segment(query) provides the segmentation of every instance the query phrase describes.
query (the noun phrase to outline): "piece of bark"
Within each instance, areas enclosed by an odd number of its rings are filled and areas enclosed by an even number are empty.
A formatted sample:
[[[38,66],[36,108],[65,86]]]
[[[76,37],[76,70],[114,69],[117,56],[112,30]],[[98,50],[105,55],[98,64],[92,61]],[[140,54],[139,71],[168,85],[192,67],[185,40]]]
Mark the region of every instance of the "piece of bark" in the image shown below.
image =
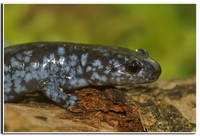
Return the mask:
[[[129,103],[135,104],[138,109],[141,115],[141,119],[145,129],[149,132],[196,132],[196,77],[188,79],[182,80],[160,80],[152,84],[146,85],[140,85],[132,87],[133,88],[129,87],[127,92],[128,98]]]
[[[21,101],[17,103],[4,103],[4,131],[7,132],[142,132],[146,131],[151,132],[191,132],[196,130],[196,99],[196,84],[195,78],[184,80],[160,80],[152,84],[131,86],[127,87],[118,87],[121,91],[110,88],[105,89],[97,88],[98,89],[90,88],[73,92],[83,98],[78,103],[82,104],[88,112],[84,116],[82,109],[76,106],[72,106],[67,110],[60,107],[39,93],[28,95]]]
[[[42,95],[38,94],[39,95],[30,95],[25,99],[19,103],[5,103],[5,109],[4,113],[5,117],[4,130],[6,132],[52,132],[128,132],[133,131],[138,132],[142,132],[144,131],[143,127],[141,123],[140,116],[136,108],[132,106],[125,103],[125,93],[115,89],[94,89],[91,88],[87,89],[83,89],[78,91],[74,91],[74,94],[81,96],[81,101],[78,101],[81,105],[85,107],[87,111],[86,115],[84,115],[82,109],[76,106],[69,106],[68,111],[58,106],[54,103],[48,104],[49,100]]]

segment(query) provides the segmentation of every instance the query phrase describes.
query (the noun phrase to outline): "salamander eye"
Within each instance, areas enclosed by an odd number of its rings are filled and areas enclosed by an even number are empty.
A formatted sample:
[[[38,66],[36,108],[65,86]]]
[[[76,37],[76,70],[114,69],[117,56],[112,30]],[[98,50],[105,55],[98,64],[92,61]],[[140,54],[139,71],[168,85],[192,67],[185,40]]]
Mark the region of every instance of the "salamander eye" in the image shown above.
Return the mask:
[[[149,57],[149,53],[147,51],[143,49],[136,49],[136,52],[143,54],[148,57]]]
[[[131,60],[133,61],[129,61],[126,66],[127,70],[133,73],[136,73],[141,69],[141,65],[139,61],[137,60]]]

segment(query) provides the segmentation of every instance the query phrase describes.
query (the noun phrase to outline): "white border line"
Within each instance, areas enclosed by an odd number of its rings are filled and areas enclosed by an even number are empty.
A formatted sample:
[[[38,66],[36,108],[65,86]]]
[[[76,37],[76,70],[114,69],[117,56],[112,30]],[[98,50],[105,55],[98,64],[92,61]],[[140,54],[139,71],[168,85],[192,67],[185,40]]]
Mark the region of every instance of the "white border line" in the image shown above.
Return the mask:
[[[177,0],[168,0],[168,1],[163,3],[163,0],[162,2],[159,0],[153,0],[153,2],[149,2],[149,0],[138,0],[134,1],[124,0],[98,0],[94,1],[84,0],[86,1],[80,0],[67,0],[69,1],[63,0],[56,0],[56,2],[54,1],[48,0],[29,0],[28,2],[24,0],[18,0],[16,3],[16,0],[3,0],[1,1],[5,4],[65,4],[63,3],[68,4],[139,4],[143,3],[148,4],[197,4],[196,7],[197,12],[196,17],[196,31],[197,29],[196,36],[196,60],[197,58],[196,63],[196,82],[197,86],[196,91],[196,110],[197,108],[196,113],[197,118],[196,123],[196,131],[195,135],[200,135],[200,125],[198,125],[200,119],[198,115],[200,115],[200,111],[199,107],[200,101],[198,98],[200,98],[199,87],[200,82],[199,77],[200,77],[199,74],[200,74],[198,70],[199,70],[200,60],[199,61],[200,56],[199,51],[200,53],[199,45],[200,47],[197,36],[200,34],[198,24],[200,22],[199,19],[200,11],[199,9],[200,7],[198,3],[200,3],[199,1],[195,0],[181,0],[183,1]],[[163,133],[148,133],[131,133],[135,135],[141,135],[139,136],[150,134],[150,135],[154,134],[158,135],[158,136],[163,134]],[[174,133],[166,132],[168,133],[164,133],[166,135],[176,135],[180,134],[185,135],[190,135],[188,134],[194,135],[194,133]],[[129,133],[106,133],[103,135],[116,134],[120,135],[131,134]],[[5,135],[13,135],[12,133],[8,133]],[[39,133],[39,135],[44,135],[43,133]],[[19,134],[23,134],[24,136],[24,132]],[[74,136],[74,133],[70,133],[68,134],[73,134]],[[77,133],[76,133],[76,135],[81,135]],[[90,135],[92,134],[90,133],[86,133]],[[52,133],[55,134],[59,134],[57,133]],[[3,17],[4,19],[4,14]]]

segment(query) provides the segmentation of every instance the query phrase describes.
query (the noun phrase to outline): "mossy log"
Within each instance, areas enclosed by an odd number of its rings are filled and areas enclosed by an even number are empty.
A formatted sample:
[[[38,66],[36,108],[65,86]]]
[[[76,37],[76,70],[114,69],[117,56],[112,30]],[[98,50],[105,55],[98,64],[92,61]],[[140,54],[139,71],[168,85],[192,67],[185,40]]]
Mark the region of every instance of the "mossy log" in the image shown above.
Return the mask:
[[[82,110],[78,107],[72,106],[67,110],[60,107],[48,99],[41,93],[27,94],[23,99],[16,103],[4,103],[4,132],[196,132],[196,77],[183,80],[159,80],[155,83],[142,85],[137,85],[126,87],[108,88],[104,87],[100,88],[87,88],[75,91],[74,94],[81,96],[82,99],[78,102],[87,109],[87,113],[84,115]]]

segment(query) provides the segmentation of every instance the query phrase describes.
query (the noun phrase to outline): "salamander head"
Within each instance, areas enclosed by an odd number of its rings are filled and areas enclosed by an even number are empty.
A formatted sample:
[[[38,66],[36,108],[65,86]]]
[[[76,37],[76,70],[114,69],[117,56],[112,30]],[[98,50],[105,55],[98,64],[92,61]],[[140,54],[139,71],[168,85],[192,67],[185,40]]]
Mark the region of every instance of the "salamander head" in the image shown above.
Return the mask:
[[[156,81],[159,77],[161,73],[161,68],[159,64],[157,62],[150,58],[148,52],[142,49],[138,49],[134,52],[130,53],[124,53],[121,60],[119,59],[117,60],[121,63],[117,64],[115,64],[113,63],[111,71],[112,71],[111,77],[111,82],[118,85],[125,85],[141,83],[150,83]]]

